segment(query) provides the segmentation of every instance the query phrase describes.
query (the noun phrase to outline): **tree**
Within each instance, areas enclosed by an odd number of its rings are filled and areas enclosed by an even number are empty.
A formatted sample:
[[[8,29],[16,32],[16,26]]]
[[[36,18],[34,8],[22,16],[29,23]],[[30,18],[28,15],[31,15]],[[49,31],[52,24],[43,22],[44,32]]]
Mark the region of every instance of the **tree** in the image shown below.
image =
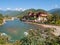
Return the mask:
[[[3,18],[4,18],[2,14],[0,14],[0,24],[4,23],[3,22]]]
[[[48,15],[47,19],[47,23],[51,23],[53,20],[53,15]]]

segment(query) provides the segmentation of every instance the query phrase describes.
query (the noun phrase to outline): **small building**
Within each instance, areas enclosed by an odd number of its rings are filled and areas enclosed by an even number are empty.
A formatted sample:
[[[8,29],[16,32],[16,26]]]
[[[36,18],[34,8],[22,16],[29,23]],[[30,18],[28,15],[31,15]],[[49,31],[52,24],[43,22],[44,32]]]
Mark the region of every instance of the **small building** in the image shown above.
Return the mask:
[[[29,15],[27,16],[34,17],[34,12],[30,11],[28,14]]]
[[[31,17],[35,18],[35,22],[42,22],[42,23],[46,21],[47,21],[47,16],[49,15],[45,12],[37,12],[35,13],[31,11],[28,13],[29,19]]]
[[[42,23],[46,21],[47,21],[47,14],[40,14],[40,16],[38,16],[37,20],[38,22],[42,22]]]

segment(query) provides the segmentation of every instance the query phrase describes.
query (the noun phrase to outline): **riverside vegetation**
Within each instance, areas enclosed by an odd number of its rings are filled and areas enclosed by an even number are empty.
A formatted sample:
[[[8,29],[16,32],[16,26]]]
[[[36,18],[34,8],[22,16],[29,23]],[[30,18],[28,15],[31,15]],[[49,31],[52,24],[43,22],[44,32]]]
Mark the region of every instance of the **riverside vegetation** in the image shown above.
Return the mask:
[[[2,37],[0,33],[0,43],[2,45],[60,45],[60,36],[56,36],[53,34],[51,33],[55,31],[54,30],[49,28],[47,28],[43,30],[36,29],[38,30],[32,30],[32,29],[26,32],[29,34],[25,35],[25,37],[20,40],[18,40],[14,42],[13,43],[9,42],[8,37],[4,36],[3,35]]]
[[[0,24],[4,23],[3,22],[4,17],[1,13],[0,15]]]

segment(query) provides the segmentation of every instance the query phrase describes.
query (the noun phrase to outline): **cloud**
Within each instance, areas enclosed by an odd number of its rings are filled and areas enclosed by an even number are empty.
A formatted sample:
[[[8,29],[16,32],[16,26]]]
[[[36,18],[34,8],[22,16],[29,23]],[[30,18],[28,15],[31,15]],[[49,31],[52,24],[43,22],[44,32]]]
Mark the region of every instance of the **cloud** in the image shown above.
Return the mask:
[[[6,10],[11,10],[11,8],[6,8]]]
[[[0,10],[12,10],[19,11],[23,11],[27,9],[19,8],[4,8],[6,9],[0,8]]]
[[[15,8],[15,10],[20,11],[24,11],[26,9],[20,8]]]
[[[14,9],[17,10],[18,10],[18,8]]]
[[[26,10],[27,9],[23,9],[22,11]]]
[[[3,9],[1,8],[0,8],[1,11]]]

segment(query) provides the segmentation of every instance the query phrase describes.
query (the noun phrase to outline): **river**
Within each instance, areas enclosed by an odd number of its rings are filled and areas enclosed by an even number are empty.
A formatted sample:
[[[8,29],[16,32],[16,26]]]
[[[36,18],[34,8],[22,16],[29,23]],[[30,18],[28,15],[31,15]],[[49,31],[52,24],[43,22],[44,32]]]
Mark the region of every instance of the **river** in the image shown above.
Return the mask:
[[[25,36],[24,32],[26,32],[31,29],[36,29],[40,28],[35,25],[26,23],[25,23],[19,20],[20,19],[16,19],[12,21],[7,21],[4,25],[0,26],[0,32],[5,33],[10,36],[12,40],[18,40],[24,37]]]

